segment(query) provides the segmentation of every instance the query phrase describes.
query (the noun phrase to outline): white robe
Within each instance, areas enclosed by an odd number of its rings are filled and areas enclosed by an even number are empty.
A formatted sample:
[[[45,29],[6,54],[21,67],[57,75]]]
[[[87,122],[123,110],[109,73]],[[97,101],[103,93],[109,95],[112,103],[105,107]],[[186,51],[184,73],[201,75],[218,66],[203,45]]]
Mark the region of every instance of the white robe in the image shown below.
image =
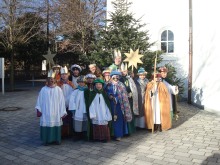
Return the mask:
[[[161,114],[160,107],[159,94],[158,90],[156,86],[153,87],[156,89],[155,92],[151,98],[152,108],[154,112],[153,116],[154,114],[153,120],[154,118],[154,124],[161,124]]]
[[[46,86],[41,89],[41,90],[38,97],[36,107],[35,105],[35,109],[38,109],[42,114],[42,116],[40,118],[40,126],[47,127],[51,127],[60,126],[62,125],[62,121],[61,117],[62,117],[67,114],[66,112],[65,101],[63,93],[60,87],[56,86],[52,88]]]
[[[106,103],[105,102],[104,98],[102,94],[97,93],[89,108],[90,117],[92,120],[92,124],[101,125],[107,125],[109,120],[110,121],[112,120],[112,116],[108,107]]]
[[[65,101],[65,106],[68,107],[69,106],[69,102],[71,94],[72,93],[74,89],[68,84],[63,84],[61,87],[62,90],[64,95]]]
[[[75,111],[75,115],[73,117],[74,120],[81,121],[85,121],[85,117],[84,117],[86,113],[86,108],[84,96],[84,91],[78,90],[80,89],[75,89],[71,94],[69,104],[69,110],[71,111]]]
[[[76,88],[77,87],[78,87],[77,79],[80,77],[76,77],[72,76],[72,82]]]
[[[163,82],[166,86],[170,95],[170,107],[171,109],[169,110],[173,111],[173,107],[172,104],[173,106],[172,102],[172,98],[171,94],[175,95],[179,93],[179,90],[175,90],[176,88],[176,86],[170,85],[167,81],[163,80]]]

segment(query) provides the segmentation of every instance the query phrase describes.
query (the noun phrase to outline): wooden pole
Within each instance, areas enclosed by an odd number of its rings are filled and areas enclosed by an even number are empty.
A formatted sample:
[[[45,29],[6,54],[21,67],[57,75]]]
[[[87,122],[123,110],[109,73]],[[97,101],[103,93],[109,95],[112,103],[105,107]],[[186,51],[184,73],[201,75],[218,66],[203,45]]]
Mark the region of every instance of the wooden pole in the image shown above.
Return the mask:
[[[154,78],[153,82],[154,80],[154,84],[153,87],[155,92],[156,88],[156,72],[157,58],[157,52],[156,50],[156,54],[154,66]],[[153,100],[154,99],[153,103],[152,112],[152,123],[151,121],[152,129],[152,133],[154,133],[154,109],[156,106],[155,107],[156,101],[154,96]]]

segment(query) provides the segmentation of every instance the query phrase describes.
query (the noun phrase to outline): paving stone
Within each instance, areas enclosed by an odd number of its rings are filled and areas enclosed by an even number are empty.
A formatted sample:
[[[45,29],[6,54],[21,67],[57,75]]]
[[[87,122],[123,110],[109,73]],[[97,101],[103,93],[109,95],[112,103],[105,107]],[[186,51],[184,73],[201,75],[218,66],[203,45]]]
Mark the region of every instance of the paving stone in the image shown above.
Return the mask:
[[[139,160],[138,160],[133,164],[138,165],[153,165],[153,163]]]
[[[174,152],[174,155],[179,156],[185,157],[189,157],[191,155],[189,153],[181,152]]]
[[[95,164],[112,165],[116,164],[141,165],[162,165],[185,164],[202,165],[211,164],[215,165],[220,164],[220,126],[220,116],[218,116],[209,112],[199,110],[198,108],[183,102],[178,103],[178,108],[180,112],[178,121],[173,121],[173,128],[167,131],[155,133],[153,134],[146,130],[137,130],[136,134],[122,138],[121,142],[112,141],[105,143],[99,143],[83,141],[74,141],[71,139],[63,139],[61,145],[56,145],[52,144],[48,146],[43,146],[40,140],[39,118],[36,117],[36,113],[33,109],[36,103],[37,96],[40,88],[39,87],[20,92],[6,92],[5,96],[0,96],[0,107],[5,106],[17,106],[22,107],[22,111],[8,112],[0,111],[0,125],[3,126],[0,130],[0,164],[5,165],[18,164],[27,165],[38,164],[47,165],[56,164],[63,165],[61,164],[70,165],[68,164],[85,165]]]
[[[13,160],[17,159],[17,157],[10,155],[6,155],[3,157],[9,160]]]
[[[200,155],[205,155],[205,152],[200,151],[191,150],[187,153],[193,154]]]

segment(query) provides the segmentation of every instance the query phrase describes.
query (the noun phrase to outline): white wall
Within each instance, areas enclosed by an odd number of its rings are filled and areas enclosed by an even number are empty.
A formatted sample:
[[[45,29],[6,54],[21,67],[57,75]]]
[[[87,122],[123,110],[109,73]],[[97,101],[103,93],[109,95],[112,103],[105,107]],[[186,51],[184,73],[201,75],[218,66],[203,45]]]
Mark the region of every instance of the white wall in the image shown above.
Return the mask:
[[[214,0],[210,1],[204,0],[193,0],[193,60],[193,94],[192,101],[197,104],[203,106],[207,110],[213,111],[212,110],[220,112],[220,78],[219,73],[220,66],[219,62],[220,58],[220,45],[219,47],[220,39],[220,23],[218,19],[220,15],[219,4],[219,0]]]

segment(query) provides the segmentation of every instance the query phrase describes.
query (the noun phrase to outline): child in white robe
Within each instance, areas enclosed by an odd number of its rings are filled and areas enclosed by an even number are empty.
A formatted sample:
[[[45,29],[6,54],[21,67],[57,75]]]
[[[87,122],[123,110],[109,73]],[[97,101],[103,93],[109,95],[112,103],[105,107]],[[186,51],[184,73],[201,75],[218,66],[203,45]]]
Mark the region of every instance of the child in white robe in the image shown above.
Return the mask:
[[[108,122],[112,120],[112,116],[110,110],[110,102],[107,95],[103,89],[105,81],[101,79],[97,79],[94,81],[95,87],[94,91],[91,92],[89,99],[89,115],[92,122],[93,134],[93,140],[97,140],[106,142],[110,140],[110,132],[108,124]]]
[[[72,117],[73,123],[73,130],[75,135],[74,138],[78,140],[82,138],[83,138],[83,132],[86,132],[87,130],[87,122],[88,118],[87,117],[85,101],[84,96],[84,90],[87,89],[86,84],[85,86],[85,81],[86,81],[84,76],[80,76],[77,80],[78,85],[77,87],[71,94],[69,102],[69,111],[71,111],[73,115]]]
[[[67,67],[65,66],[66,67],[61,67],[60,71],[61,77],[60,82],[59,80],[58,86],[62,89],[65,100],[65,104],[67,113],[68,114],[63,120],[62,133],[62,137],[68,137],[72,136],[72,124],[73,126],[72,119],[72,114],[68,109],[70,96],[73,91],[75,87],[73,83],[68,79],[69,77],[69,75]]]
[[[65,100],[61,89],[56,84],[56,82],[54,78],[55,77],[55,73],[51,70],[48,74],[47,85],[42,88],[39,94],[35,108],[37,112],[37,116],[40,117],[40,129],[41,141],[42,139],[44,145],[48,145],[48,143],[56,142],[58,144],[62,143],[61,142],[61,134],[62,118],[66,117],[67,112],[66,114]]]

